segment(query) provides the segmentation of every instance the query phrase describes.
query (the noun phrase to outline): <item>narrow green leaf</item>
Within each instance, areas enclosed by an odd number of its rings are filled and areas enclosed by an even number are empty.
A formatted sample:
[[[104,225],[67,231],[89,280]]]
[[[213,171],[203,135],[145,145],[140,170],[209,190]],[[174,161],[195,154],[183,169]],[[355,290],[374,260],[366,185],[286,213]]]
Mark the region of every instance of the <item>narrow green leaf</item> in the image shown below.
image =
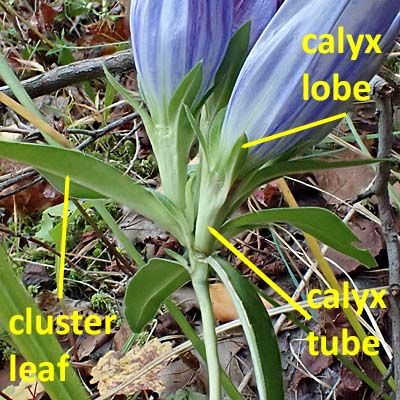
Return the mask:
[[[205,137],[203,134],[199,125],[188,106],[184,105],[188,121],[192,129],[195,133],[198,139],[204,155],[206,159],[208,163],[208,151],[207,142]]]
[[[144,326],[153,319],[159,308],[165,299],[169,297],[173,292],[190,280],[189,275],[182,265],[176,262],[168,260],[153,258],[135,274],[129,284],[126,291],[124,300],[125,308],[125,316],[128,323],[134,333],[140,333]]]
[[[56,400],[74,400],[78,399],[85,400],[89,398],[78,377],[71,366],[66,367],[65,382],[60,381],[60,372],[57,364],[65,353],[56,339],[54,335],[40,335],[35,332],[36,321],[36,317],[44,319],[34,300],[29,295],[13,268],[2,245],[0,243],[0,290],[1,294],[0,319],[1,323],[9,330],[9,321],[15,315],[20,315],[24,316],[28,307],[32,309],[33,334],[28,334],[14,335],[10,332],[13,342],[26,360],[32,362],[37,366],[43,362],[49,362],[54,365],[55,377],[54,381],[42,382],[51,399]]]
[[[339,168],[343,168],[374,164],[383,161],[379,159],[363,159],[347,161],[324,161],[312,159],[306,159],[304,160],[299,160],[280,162],[270,165],[266,165],[253,172],[249,172],[248,170],[243,170],[241,176],[241,180],[237,188],[236,193],[237,193],[230,205],[232,210],[235,210],[258,186],[272,181],[283,176],[288,176],[293,174]]]
[[[219,151],[221,146],[220,139],[221,130],[224,119],[226,113],[226,109],[222,109],[217,113],[212,122],[208,135],[208,151],[210,162],[210,164],[214,165],[221,160],[221,156]]]
[[[58,148],[48,146],[22,143],[0,142],[0,156],[9,159],[30,165],[39,170],[45,175],[49,173],[51,178],[64,179],[68,174],[72,182],[91,191],[99,193],[105,197],[121,203],[150,219],[174,235],[178,240],[182,239],[187,229],[181,215],[167,199],[162,195],[145,188],[106,163],[77,151]]]
[[[250,22],[247,22],[234,34],[230,42],[224,59],[215,77],[215,83],[212,94],[206,103],[210,113],[209,117],[212,119],[219,111],[227,106],[230,97],[238,75],[246,57],[248,52],[250,36]]]
[[[161,177],[165,180],[162,168],[172,169],[177,171],[167,174],[175,181],[171,184],[174,186],[173,191],[183,191],[185,186],[187,170],[187,161],[189,157],[189,153],[194,137],[194,132],[191,128],[191,123],[188,118],[186,107],[192,108],[198,100],[198,94],[203,78],[203,65],[200,61],[189,72],[184,78],[176,90],[171,99],[168,106],[168,124],[171,137],[168,140],[169,152],[166,148],[165,139],[156,137],[152,143],[158,163]],[[177,160],[176,164],[170,162],[172,153]],[[167,195],[168,182],[162,182],[166,184],[165,189]]]
[[[203,64],[204,63],[200,62],[192,68],[184,78],[174,93],[169,103],[168,108],[168,112],[169,122],[173,121],[177,118],[181,118],[180,114],[185,114],[184,107],[185,103],[188,107],[192,107],[192,106],[196,99],[202,82],[203,76]]]
[[[273,327],[268,314],[256,291],[248,280],[240,275],[240,273],[228,262],[220,258],[213,258],[209,257],[209,262],[225,286],[234,304],[240,318],[242,325],[250,351],[257,383],[258,397],[261,400],[284,400],[284,394],[280,353]]]
[[[135,111],[139,113],[148,132],[149,133],[153,131],[153,123],[150,116],[143,106],[141,106],[140,101],[134,96],[132,92],[127,89],[117,81],[109,71],[104,66],[104,72],[107,79],[109,83],[113,86],[116,91],[122,95],[129,104],[133,107]]]
[[[228,237],[231,237],[244,230],[264,227],[269,224],[274,223],[285,223],[290,224],[307,233],[334,249],[354,258],[369,267],[376,266],[376,262],[368,250],[363,250],[351,244],[359,241],[356,235],[333,213],[326,209],[311,207],[296,208],[271,209],[244,215],[230,220],[225,223],[222,228],[222,233]]]
[[[368,165],[380,162],[382,160],[374,159],[362,159],[347,161],[326,161],[308,159],[304,160],[299,160],[277,163],[270,166],[261,167],[252,179],[251,185],[255,187],[286,175],[330,169],[351,167]]]

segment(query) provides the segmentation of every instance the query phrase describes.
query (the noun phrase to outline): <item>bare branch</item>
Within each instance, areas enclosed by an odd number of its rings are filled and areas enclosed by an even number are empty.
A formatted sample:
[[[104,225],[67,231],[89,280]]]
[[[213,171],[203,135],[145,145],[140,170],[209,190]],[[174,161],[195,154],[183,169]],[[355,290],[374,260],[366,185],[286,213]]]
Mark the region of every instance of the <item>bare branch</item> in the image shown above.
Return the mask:
[[[134,63],[132,54],[130,50],[128,50],[109,55],[88,60],[78,61],[65,66],[58,67],[50,71],[45,73],[21,82],[23,86],[32,99],[50,93],[68,86],[73,85],[85,81],[103,77],[104,75],[103,67],[105,66],[110,72],[117,74],[122,74],[134,70]],[[7,86],[2,86],[0,91],[13,98],[13,94]]]
[[[389,296],[390,308],[389,315],[391,320],[392,334],[392,345],[394,357],[392,361],[396,392],[395,399],[400,400],[400,263],[400,250],[398,236],[395,227],[395,222],[391,207],[388,186],[390,175],[390,161],[379,164],[376,178],[374,186],[374,191],[378,200],[378,207],[379,215],[382,225],[382,230],[386,244],[389,272]],[[394,90],[384,80],[377,80],[374,87],[374,96],[379,114],[379,135],[378,158],[389,158],[391,151],[393,139],[392,129],[393,121],[392,97]]]

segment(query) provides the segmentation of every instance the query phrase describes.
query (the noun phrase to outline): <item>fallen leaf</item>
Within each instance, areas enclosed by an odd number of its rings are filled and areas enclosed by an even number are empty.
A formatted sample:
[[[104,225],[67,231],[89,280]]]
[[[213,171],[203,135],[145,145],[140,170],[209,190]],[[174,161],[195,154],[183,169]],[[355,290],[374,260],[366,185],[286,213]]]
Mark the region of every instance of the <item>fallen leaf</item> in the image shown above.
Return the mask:
[[[210,295],[214,314],[216,320],[222,322],[228,322],[239,318],[237,312],[229,294],[225,286],[221,283],[214,283],[209,286]],[[261,297],[260,298],[267,309],[274,307],[268,302],[268,301]]]
[[[54,189],[50,184],[45,181],[42,181],[12,196],[6,197],[0,200],[0,206],[5,208],[9,213],[13,213],[15,204],[17,211],[23,214],[30,215],[34,213],[42,211],[47,208],[61,203],[63,200],[63,195]],[[7,174],[11,174],[26,168],[26,166],[3,159],[0,159],[0,176]],[[0,194],[4,195],[30,182],[32,178],[27,178],[1,191]]]
[[[350,229],[352,230],[359,240],[356,247],[369,250],[371,254],[375,257],[379,254],[383,247],[382,238],[378,230],[377,224],[357,214],[356,213],[347,224]],[[337,251],[329,248],[326,253],[326,257],[332,260],[347,272],[349,273],[355,270],[360,266],[360,262]],[[341,274],[344,272],[333,266],[333,269],[336,274]]]
[[[131,336],[132,332],[127,321],[124,320],[118,331],[114,336],[113,341],[113,348],[117,351],[122,351],[123,348],[125,344],[129,338]]]
[[[24,269],[22,278],[25,285],[27,286],[31,285],[35,285],[48,288],[54,281],[50,274],[43,265],[27,263]]]
[[[266,208],[271,207],[277,206],[279,200],[281,196],[278,185],[276,180],[272,182],[267,184],[256,189],[252,194],[261,205]]]
[[[45,390],[42,384],[37,381],[33,382],[29,382],[22,380],[17,386],[11,385],[4,389],[2,391],[9,396],[14,400],[32,400],[32,394],[35,394],[34,399],[37,400],[43,396],[40,395],[44,394]]]
[[[363,386],[363,381],[359,377],[354,374],[348,369],[341,365],[340,375],[341,381],[337,388],[337,394],[343,398],[348,398],[358,393]]]
[[[56,8],[50,6],[44,2],[40,2],[39,5],[40,14],[43,20],[44,26],[47,29],[52,28],[54,24],[54,20],[56,16],[60,14],[63,10],[63,6],[62,2],[61,5]]]
[[[346,200],[355,198],[366,190],[374,178],[374,173],[371,167],[367,165],[365,166],[358,166],[343,168],[325,170],[314,172],[314,176],[318,183],[318,187],[323,190],[336,196],[341,199]],[[340,161],[349,161],[361,158],[349,149],[341,153]],[[328,203],[337,205],[342,203],[340,201],[328,194],[322,194]],[[333,161],[328,159],[324,161]],[[334,161],[338,161],[337,157]]]
[[[318,375],[327,368],[333,364],[334,360],[334,356],[327,356],[323,355],[320,351],[319,345],[316,346],[319,352],[318,356],[313,356],[309,354],[308,343],[307,345],[307,349],[304,350],[301,356],[301,360],[303,364],[312,375]],[[297,370],[293,379],[291,383],[293,390],[296,390],[300,382],[304,379],[309,378],[309,375],[307,375],[300,370]]]
[[[86,357],[91,355],[94,351],[111,339],[112,335],[106,334],[103,329],[100,334],[92,335],[85,332],[79,336],[76,340],[76,346],[77,346],[79,361]]]
[[[127,354],[120,352],[110,351],[102,357],[92,371],[92,380],[89,382],[93,384],[98,382],[98,390],[101,395],[112,390],[121,384],[127,381],[154,360],[164,354],[171,350],[172,347],[170,342],[161,343],[158,339],[153,339],[141,347],[135,345]],[[129,395],[133,393],[148,390],[159,392],[163,390],[164,386],[158,375],[166,366],[168,360],[161,363],[140,378],[136,380],[120,391],[115,394],[120,394]]]
[[[122,211],[122,220],[120,223],[120,227],[131,242],[135,244],[144,242],[145,239],[158,237],[162,240],[167,239],[169,235],[163,230],[156,225],[151,221],[131,210],[123,206]]]
[[[197,393],[187,389],[180,389],[174,394],[169,395],[166,400],[206,400],[207,396],[203,394]]]

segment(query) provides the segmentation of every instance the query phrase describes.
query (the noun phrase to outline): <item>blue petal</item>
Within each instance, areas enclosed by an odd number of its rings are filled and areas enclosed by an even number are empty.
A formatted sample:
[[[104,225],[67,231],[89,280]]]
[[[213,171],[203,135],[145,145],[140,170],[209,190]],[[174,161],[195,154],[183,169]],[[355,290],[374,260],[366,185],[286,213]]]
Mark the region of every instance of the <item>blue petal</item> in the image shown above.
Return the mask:
[[[225,148],[227,143],[233,144],[238,136],[245,133],[251,141],[340,113],[347,109],[348,103],[328,100],[322,102],[312,99],[308,101],[303,101],[303,74],[310,73],[311,83],[323,79],[331,84],[333,74],[338,73],[341,80],[346,80],[352,84],[361,80],[369,81],[377,71],[386,54],[364,54],[367,43],[365,42],[357,61],[350,61],[351,50],[345,45],[345,54],[322,54],[308,55],[302,49],[302,40],[305,35],[311,33],[318,34],[331,33],[336,39],[338,26],[343,26],[346,32],[356,38],[360,34],[383,35],[380,45],[384,53],[390,50],[399,31],[400,7],[398,0],[336,0],[335,2],[323,0],[286,0],[251,51],[240,73],[229,103],[221,135]],[[321,127],[295,134],[251,148],[251,154],[260,160],[274,157],[294,146],[301,138],[320,139],[331,131],[332,123]]]
[[[144,0],[133,0],[131,6],[131,14],[130,18],[133,52],[141,88],[148,106],[153,115],[165,116],[168,103],[177,87],[185,76],[198,62],[203,61],[204,75],[202,89],[200,95],[204,94],[212,83],[215,74],[225,54],[232,32],[233,5],[231,0],[208,1],[204,0],[172,0],[166,1]]]
[[[234,0],[234,9],[233,32],[235,32],[245,23],[249,20],[251,20],[250,48],[252,47],[272,18],[278,9],[280,1],[278,0]]]

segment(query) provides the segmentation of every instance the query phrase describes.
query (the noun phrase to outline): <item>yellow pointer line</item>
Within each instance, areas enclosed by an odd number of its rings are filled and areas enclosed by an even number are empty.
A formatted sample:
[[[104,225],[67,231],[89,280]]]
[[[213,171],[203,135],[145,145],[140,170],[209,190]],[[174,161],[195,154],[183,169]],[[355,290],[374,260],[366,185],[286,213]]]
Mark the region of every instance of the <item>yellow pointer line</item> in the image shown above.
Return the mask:
[[[213,228],[209,226],[208,229],[213,236],[227,248],[237,257],[253,271],[284,299],[291,305],[309,321],[312,317],[308,312],[295,301],[282,289],[273,281],[266,275],[254,264],[243,254],[238,250],[222,235],[218,231]]]
[[[64,272],[65,264],[66,248],[67,236],[68,218],[68,214],[69,204],[68,206],[69,199],[70,181],[70,177],[67,175],[65,179],[64,196],[63,220],[62,225],[61,250],[60,253],[59,278],[58,287],[58,298],[62,299],[63,295],[64,283]]]
[[[347,113],[342,113],[333,116],[307,124],[288,130],[275,134],[259,139],[254,141],[248,142],[242,145],[242,148],[247,148],[255,146],[266,142],[275,140],[279,138],[283,137],[305,130],[318,126],[337,120],[340,120],[346,117]]]

